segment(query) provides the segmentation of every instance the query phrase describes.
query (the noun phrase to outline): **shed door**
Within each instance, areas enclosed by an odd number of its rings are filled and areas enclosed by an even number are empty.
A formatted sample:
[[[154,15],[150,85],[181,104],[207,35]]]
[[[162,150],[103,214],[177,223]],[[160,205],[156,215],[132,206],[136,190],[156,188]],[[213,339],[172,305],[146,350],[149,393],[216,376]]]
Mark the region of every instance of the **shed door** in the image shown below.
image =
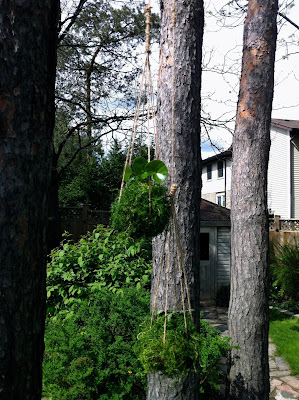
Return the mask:
[[[216,228],[201,228],[200,235],[200,299],[202,300],[215,299],[215,275],[216,253]]]

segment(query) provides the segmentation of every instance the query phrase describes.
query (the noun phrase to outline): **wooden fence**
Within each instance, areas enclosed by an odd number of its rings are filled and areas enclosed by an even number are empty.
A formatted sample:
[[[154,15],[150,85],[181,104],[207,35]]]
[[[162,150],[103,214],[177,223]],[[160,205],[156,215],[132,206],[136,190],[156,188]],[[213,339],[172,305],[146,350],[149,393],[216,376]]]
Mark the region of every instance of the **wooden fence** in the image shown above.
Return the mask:
[[[110,212],[90,209],[88,205],[84,205],[81,207],[66,207],[60,208],[61,222],[61,226],[62,232],[66,231],[72,234],[72,240],[79,240],[80,237],[88,232],[93,230],[95,226],[99,224],[108,225],[110,217]],[[270,241],[273,243],[278,243],[282,245],[288,242],[299,243],[299,219],[281,219],[278,215],[273,218],[269,218],[269,227]]]
[[[76,241],[80,239],[81,236],[94,229],[97,224],[109,225],[110,212],[106,211],[94,210],[90,209],[88,205],[84,205],[81,207],[66,207],[60,208],[61,227],[62,232],[66,231],[72,234],[72,239]]]
[[[274,244],[278,244],[282,245],[287,243],[291,243],[295,244],[299,243],[299,219],[281,219],[279,215],[274,217],[269,219],[269,229],[270,241]]]

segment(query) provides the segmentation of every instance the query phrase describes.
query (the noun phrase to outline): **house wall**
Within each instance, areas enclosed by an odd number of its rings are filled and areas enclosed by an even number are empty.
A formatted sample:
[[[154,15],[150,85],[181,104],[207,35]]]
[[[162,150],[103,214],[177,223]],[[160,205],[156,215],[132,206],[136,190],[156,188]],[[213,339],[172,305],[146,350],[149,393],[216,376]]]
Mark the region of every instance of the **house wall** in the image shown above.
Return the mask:
[[[231,253],[230,248],[230,237],[231,239],[230,231],[230,227],[218,227],[217,232],[217,274],[216,291],[222,286],[230,286],[230,257]]]
[[[217,160],[212,163],[212,179],[208,180],[207,177],[207,165],[203,166],[202,175],[202,198],[203,198],[214,203],[217,203],[216,199],[218,194],[225,192],[225,182],[226,184],[226,207],[230,209],[230,200],[231,182],[231,178],[232,160],[226,160],[226,180],[225,177],[225,170],[223,178],[218,178],[217,173]],[[224,166],[225,168],[225,161]]]
[[[217,204],[217,198],[218,192],[214,192],[212,193],[202,194],[202,198],[211,202]],[[231,190],[227,190],[226,193],[226,208],[230,209],[231,207]]]
[[[292,213],[291,217],[294,218],[299,218],[299,136],[296,136],[291,142],[292,172]]]
[[[290,180],[291,174],[290,167],[291,163],[290,154],[290,136],[289,131],[274,127],[271,127],[271,142],[268,171],[268,207],[271,211],[271,212],[279,215],[283,218],[291,218],[291,189]]]
[[[222,225],[226,226],[219,226],[220,221],[212,225],[212,221],[203,221],[201,227],[201,233],[209,232],[209,249],[210,259],[207,261],[201,260],[200,270],[201,280],[201,300],[215,300],[218,289],[223,286],[230,286],[230,271],[231,249],[231,239],[229,222],[227,221]]]

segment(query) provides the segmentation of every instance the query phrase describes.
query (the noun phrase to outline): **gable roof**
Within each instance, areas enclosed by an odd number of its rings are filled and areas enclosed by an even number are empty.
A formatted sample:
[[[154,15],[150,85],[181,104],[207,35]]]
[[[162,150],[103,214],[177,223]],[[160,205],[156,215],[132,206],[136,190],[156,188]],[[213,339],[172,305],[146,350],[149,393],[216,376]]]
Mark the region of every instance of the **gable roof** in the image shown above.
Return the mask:
[[[205,165],[210,163],[216,160],[224,160],[224,159],[232,157],[232,146],[230,146],[229,149],[226,150],[220,153],[216,154],[213,156],[206,158],[208,159],[202,160],[202,165]]]
[[[299,120],[276,119],[275,119],[271,119],[271,126],[272,126],[284,129],[291,131],[294,131],[293,134],[296,135],[299,133]],[[233,146],[231,145],[228,149],[213,156],[209,157],[204,160],[202,160],[202,164],[203,166],[211,163],[217,160],[224,160],[224,159],[232,157],[232,152]]]
[[[286,129],[288,130],[299,129],[299,120],[278,119],[277,119],[272,119],[271,121],[271,125],[276,127]]]
[[[200,214],[201,212],[200,219],[201,221],[205,221],[224,222],[224,221],[229,222],[230,220],[230,210],[224,207],[218,205],[207,200],[203,199],[201,199]]]

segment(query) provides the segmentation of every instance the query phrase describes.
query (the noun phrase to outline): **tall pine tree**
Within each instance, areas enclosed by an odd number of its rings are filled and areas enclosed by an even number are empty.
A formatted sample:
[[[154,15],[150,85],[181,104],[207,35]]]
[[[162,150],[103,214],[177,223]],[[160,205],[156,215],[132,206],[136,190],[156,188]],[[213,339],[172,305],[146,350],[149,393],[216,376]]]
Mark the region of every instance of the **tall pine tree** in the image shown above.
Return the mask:
[[[0,175],[0,398],[7,400],[41,400],[43,343],[45,310],[45,283],[46,269],[45,232],[47,221],[47,194],[50,182],[52,143],[52,136],[54,124],[54,92],[56,61],[56,47],[59,4],[59,0],[29,0],[25,1],[9,0],[1,0],[0,5]]]
[[[158,87],[158,129],[160,157],[172,171],[172,108],[174,113],[173,172],[173,182],[178,185],[175,203],[184,255],[184,261],[191,298],[191,306],[195,309],[197,324],[199,319],[199,240],[200,218],[201,176],[200,145],[200,105],[202,44],[204,17],[202,0],[190,0],[186,2],[167,0],[161,0],[160,65]],[[159,373],[148,376],[148,392],[147,396],[148,400],[195,399],[199,398],[199,378],[191,373],[185,381],[179,384]],[[152,295],[152,306],[153,306],[161,253],[163,253],[162,238],[158,237],[154,240],[153,247],[154,259],[153,264]],[[168,310],[175,310],[175,285],[176,293],[180,293],[180,285],[178,276],[169,280],[169,287]],[[159,286],[156,309],[165,309],[166,277],[161,277]],[[170,255],[171,261],[169,265],[173,266],[176,257],[172,250]],[[167,260],[168,245],[164,250]],[[169,275],[173,277],[172,271]]]
[[[277,0],[249,0],[244,29],[242,71],[238,104],[236,125],[233,143],[233,162],[231,210],[232,232],[231,299],[229,311],[229,333],[232,338],[232,344],[240,346],[239,350],[234,348],[231,353],[230,384],[230,398],[237,400],[265,400],[269,398],[268,333],[268,291],[269,237],[267,206],[267,173],[270,143],[270,129],[274,75],[274,63],[276,43],[276,30]]]

